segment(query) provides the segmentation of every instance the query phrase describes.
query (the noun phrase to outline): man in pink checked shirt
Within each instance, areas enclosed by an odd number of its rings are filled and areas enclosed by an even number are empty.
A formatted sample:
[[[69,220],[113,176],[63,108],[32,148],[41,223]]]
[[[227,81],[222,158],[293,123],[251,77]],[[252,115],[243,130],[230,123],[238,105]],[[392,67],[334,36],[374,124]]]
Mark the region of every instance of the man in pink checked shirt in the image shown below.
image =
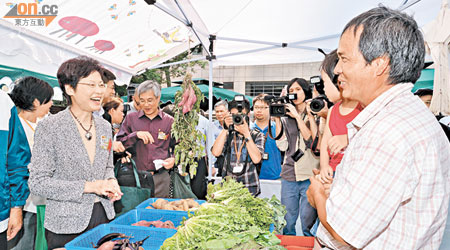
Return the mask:
[[[361,14],[347,24],[341,36],[338,49],[339,61],[335,69],[342,88],[344,97],[358,101],[364,106],[364,110],[347,126],[349,143],[342,161],[338,168],[328,198],[324,185],[315,177],[311,177],[311,184],[307,193],[310,204],[316,208],[321,222],[318,228],[315,249],[438,249],[442,240],[449,206],[450,184],[449,172],[450,164],[450,145],[436,120],[423,103],[411,93],[412,84],[417,80],[423,67],[425,50],[423,37],[414,19],[403,13],[383,7],[378,7]]]

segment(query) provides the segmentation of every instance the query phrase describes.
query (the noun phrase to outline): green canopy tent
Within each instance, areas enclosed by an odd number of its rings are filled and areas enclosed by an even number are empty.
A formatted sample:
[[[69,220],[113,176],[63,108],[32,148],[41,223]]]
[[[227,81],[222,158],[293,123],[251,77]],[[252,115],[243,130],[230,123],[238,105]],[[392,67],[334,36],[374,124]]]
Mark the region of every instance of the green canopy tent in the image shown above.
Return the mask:
[[[52,88],[57,87],[59,87],[58,81],[56,77],[51,76],[19,68],[11,67],[3,65],[0,65],[0,80],[4,77],[9,77],[13,81],[14,81],[20,78],[28,76],[32,76],[38,78],[47,82],[51,85]]]
[[[230,90],[214,87],[213,88],[213,103],[214,103],[220,100],[225,100],[229,101],[233,100],[233,99],[235,95],[239,95],[239,93]],[[163,88],[161,91],[161,101],[164,103],[170,102],[174,103],[174,100],[176,92],[181,90],[181,86],[175,86],[177,87],[173,87]],[[209,98],[209,88],[207,85],[201,84],[197,85],[206,98]],[[207,101],[204,101],[201,105],[202,110],[206,110],[208,109],[208,105]],[[250,102],[250,106],[252,106],[252,100],[253,98],[249,96],[245,96],[249,101]]]
[[[8,92],[12,90],[15,81],[23,77],[32,76],[47,82],[54,89],[54,93],[53,100],[58,101],[62,101],[63,99],[62,92],[59,85],[57,78],[55,77],[20,68],[11,67],[3,65],[0,65],[0,88],[6,92]]]
[[[412,89],[413,94],[414,93],[419,89],[433,89],[434,75],[434,69],[423,69],[421,73],[421,75],[419,79],[417,80]]]

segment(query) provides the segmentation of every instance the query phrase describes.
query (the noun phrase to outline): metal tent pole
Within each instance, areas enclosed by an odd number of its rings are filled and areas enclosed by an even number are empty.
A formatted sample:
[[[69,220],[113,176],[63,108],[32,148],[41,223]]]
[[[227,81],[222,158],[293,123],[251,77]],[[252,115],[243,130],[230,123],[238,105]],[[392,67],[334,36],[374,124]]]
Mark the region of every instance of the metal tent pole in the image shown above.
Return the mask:
[[[210,125],[212,125],[212,119],[213,99],[213,63],[211,59],[209,61],[209,89],[208,110],[208,116]],[[211,180],[212,176],[212,154],[210,150],[207,150],[208,154],[208,180]],[[213,135],[211,127],[207,131],[207,141],[211,141],[211,139]],[[208,142],[204,144],[208,146]],[[210,148],[213,145],[209,145]]]

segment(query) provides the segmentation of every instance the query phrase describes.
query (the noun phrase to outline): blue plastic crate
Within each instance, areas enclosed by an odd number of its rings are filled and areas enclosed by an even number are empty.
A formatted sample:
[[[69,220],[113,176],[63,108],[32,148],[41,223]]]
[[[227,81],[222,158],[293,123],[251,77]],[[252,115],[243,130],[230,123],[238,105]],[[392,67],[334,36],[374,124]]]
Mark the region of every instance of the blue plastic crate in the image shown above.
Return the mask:
[[[169,229],[148,228],[142,227],[137,227],[120,225],[106,224],[102,224],[87,232],[79,236],[70,242],[65,245],[66,250],[89,250],[94,249],[92,243],[96,244],[99,239],[105,235],[111,233],[121,233],[134,237],[130,239],[133,242],[141,240],[148,236],[151,236],[143,243],[143,248],[146,250],[159,250],[165,240],[175,234],[177,230]]]
[[[183,211],[171,211],[167,210],[147,209],[134,209],[122,215],[111,222],[110,224],[125,225],[131,225],[137,222],[142,220],[149,221],[153,221],[160,220],[164,222],[168,220],[172,221],[177,228],[181,223],[184,217],[187,219],[188,217],[188,213]]]
[[[173,201],[182,200],[180,199],[175,199],[157,198],[151,198],[143,202],[136,207],[136,209],[144,209],[152,204],[157,200],[160,199],[164,199],[170,202]],[[201,205],[202,204],[206,202],[205,200],[194,200]],[[184,211],[172,211],[174,212],[186,212]],[[165,211],[170,211],[172,210],[162,210]]]

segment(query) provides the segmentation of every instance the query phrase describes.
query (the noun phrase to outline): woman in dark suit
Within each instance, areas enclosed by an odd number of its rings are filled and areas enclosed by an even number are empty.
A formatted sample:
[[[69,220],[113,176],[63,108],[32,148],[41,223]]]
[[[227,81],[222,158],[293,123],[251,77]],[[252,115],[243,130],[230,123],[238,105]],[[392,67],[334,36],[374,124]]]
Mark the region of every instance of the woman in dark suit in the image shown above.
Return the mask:
[[[61,247],[82,233],[100,224],[109,222],[115,216],[112,202],[121,198],[122,194],[114,176],[112,158],[112,136],[110,124],[102,118],[94,117],[91,112],[100,109],[102,99],[106,86],[101,77],[102,68],[98,62],[88,57],[78,57],[64,62],[60,67],[57,73],[59,84],[69,104],[68,108],[63,111],[40,122],[35,131],[35,141],[31,163],[29,167],[30,173],[29,185],[32,193],[47,198],[47,203],[44,226],[49,250]]]

